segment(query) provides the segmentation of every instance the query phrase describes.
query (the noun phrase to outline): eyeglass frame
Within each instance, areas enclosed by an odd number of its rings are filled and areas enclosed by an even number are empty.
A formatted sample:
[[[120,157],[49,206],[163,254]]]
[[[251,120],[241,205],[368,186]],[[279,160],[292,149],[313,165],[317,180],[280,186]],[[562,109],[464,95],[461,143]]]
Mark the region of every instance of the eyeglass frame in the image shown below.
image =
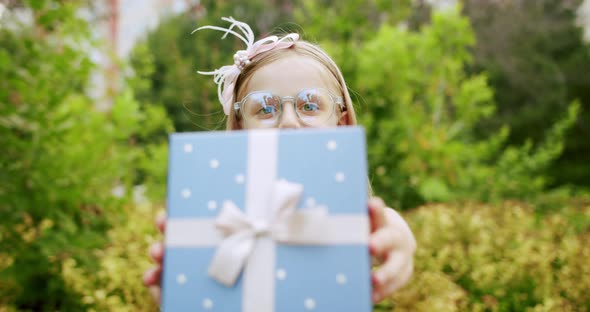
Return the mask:
[[[241,101],[234,102],[234,109],[236,116],[244,117],[240,112],[241,107],[246,99],[251,95],[255,93],[263,92],[267,92],[274,96],[278,96],[280,108],[280,113],[276,120],[275,126],[278,123],[283,113],[283,104],[284,100],[290,100],[293,104],[297,117],[301,122],[306,123],[302,119],[297,112],[297,108],[295,107],[297,103],[297,96],[301,93],[306,90],[319,90],[323,91],[328,95],[335,105],[328,120],[335,112],[336,107],[340,107],[340,111],[343,112],[347,111],[347,109],[342,96],[336,96],[328,90],[324,88],[303,88],[298,92],[296,96],[280,96],[276,94],[269,90],[258,90],[250,92],[243,97]]]

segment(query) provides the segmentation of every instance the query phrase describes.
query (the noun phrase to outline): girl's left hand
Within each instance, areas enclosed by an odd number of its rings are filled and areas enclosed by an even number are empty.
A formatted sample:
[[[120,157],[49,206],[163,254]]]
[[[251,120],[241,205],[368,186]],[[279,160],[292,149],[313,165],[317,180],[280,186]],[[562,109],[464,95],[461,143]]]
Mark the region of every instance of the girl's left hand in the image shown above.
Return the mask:
[[[416,248],[416,241],[408,225],[396,211],[386,206],[382,199],[375,197],[371,197],[368,204],[371,229],[371,233],[369,243],[369,250],[374,259],[379,266],[372,274],[373,291],[372,298],[375,303],[382,300],[406,284],[409,280],[413,272],[413,259]]]

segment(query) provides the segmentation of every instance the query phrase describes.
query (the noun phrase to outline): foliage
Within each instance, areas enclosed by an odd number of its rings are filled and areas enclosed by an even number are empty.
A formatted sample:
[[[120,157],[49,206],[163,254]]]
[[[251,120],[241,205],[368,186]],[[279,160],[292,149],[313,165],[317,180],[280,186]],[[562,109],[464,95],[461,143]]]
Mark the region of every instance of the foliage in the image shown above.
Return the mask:
[[[115,223],[112,228],[106,234],[110,243],[104,248],[92,250],[93,254],[100,260],[97,270],[85,266],[74,259],[67,259],[62,264],[62,273],[66,284],[80,294],[84,303],[91,305],[97,311],[155,311],[159,310],[142,282],[141,275],[151,264],[149,259],[146,255],[146,251],[156,239],[153,222],[157,208],[148,204],[124,206],[123,212],[126,217]]]
[[[382,25],[394,25],[402,21],[410,14],[412,1],[407,0],[397,1],[393,4],[391,1],[381,0],[368,1],[356,0],[348,1],[344,3],[340,1],[319,1],[303,0],[295,6],[293,13],[294,20],[304,26],[305,32],[313,40],[319,39],[359,43],[372,36],[373,32]]]
[[[10,305],[19,310],[83,310],[93,306],[81,298],[79,290],[70,286],[64,278],[64,263],[77,263],[92,272],[100,268],[99,257],[90,251],[100,249],[109,241],[105,234],[113,223],[125,216],[121,208],[129,194],[120,194],[122,198],[115,198],[110,192],[117,186],[128,188],[141,177],[137,173],[142,162],[146,173],[151,160],[133,142],[156,128],[143,126],[147,118],[158,120],[161,127],[167,118],[156,109],[143,111],[128,89],[115,97],[113,109],[107,112],[96,111],[93,101],[86,95],[89,73],[95,68],[88,58],[87,48],[92,45],[86,21],[77,18],[78,2],[55,3],[50,1],[21,2],[20,12],[24,15],[30,14],[32,21],[12,19],[17,14],[5,13],[0,28],[0,141],[4,149],[0,156],[0,294],[0,305]]]
[[[582,41],[582,29],[575,25],[576,11],[583,0],[564,1],[542,0],[507,1],[500,2],[465,0],[464,12],[472,22],[477,41],[473,49],[474,61],[471,67],[473,71],[486,71],[489,76],[489,82],[495,91],[498,113],[496,118],[488,120],[481,124],[478,130],[485,132],[499,124],[509,124],[512,130],[509,137],[509,143],[521,143],[531,139],[534,145],[542,141],[547,124],[554,123],[572,101],[578,100],[582,109],[579,117],[566,139],[563,153],[548,169],[551,185],[573,184],[586,187],[590,186],[590,164],[587,160],[590,153],[590,141],[586,139],[590,134],[590,127],[583,121],[590,119],[590,64],[590,45]]]
[[[407,216],[418,242],[415,272],[412,282],[392,297],[389,303],[395,307],[395,311],[590,311],[590,303],[587,299],[587,291],[590,287],[590,272],[586,262],[590,252],[590,246],[586,243],[590,237],[590,202],[587,198],[577,205],[569,205],[564,202],[560,213],[551,213],[541,218],[534,212],[534,208],[519,202],[505,202],[496,206],[469,204],[454,206],[435,204],[422,207]]]
[[[586,262],[590,249],[586,243],[590,234],[590,197],[580,198],[576,201],[562,201],[562,211],[549,213],[541,217],[535,212],[535,208],[520,202],[506,202],[495,205],[468,203],[464,205],[451,205],[435,204],[422,207],[405,215],[418,240],[415,272],[411,282],[386,301],[376,306],[376,311],[589,311],[586,292],[590,285],[589,272]],[[157,208],[149,205],[125,206],[127,218],[119,220],[106,236],[112,242],[104,248],[91,250],[98,259],[98,266],[94,269],[72,259],[65,260],[62,265],[62,273],[65,283],[81,295],[81,301],[92,306],[95,310],[140,311],[156,311],[139,276],[150,264],[144,252],[156,237],[152,221]],[[0,253],[0,268],[8,260]]]
[[[412,1],[407,0],[397,1],[385,1],[381,0],[369,1],[356,0],[342,1],[325,0],[323,1],[301,0],[294,8],[292,13],[295,24],[302,25],[303,39],[320,44],[338,64],[346,80],[354,98],[356,86],[352,87],[351,82],[356,80],[361,81],[368,75],[359,69],[359,59],[356,52],[369,40],[374,37],[375,33],[384,25],[393,26],[404,23],[405,19],[410,15],[412,8]]]
[[[95,258],[95,263],[91,265],[78,257],[65,257],[55,264],[57,272],[54,280],[62,280],[63,286],[78,297],[78,302],[61,302],[61,309],[65,311],[76,310],[101,311],[157,311],[157,307],[148,293],[147,288],[143,286],[141,277],[144,271],[151,265],[149,259],[146,255],[149,245],[155,241],[155,228],[152,223],[155,218],[155,212],[160,209],[149,204],[125,205],[119,214],[117,219],[111,222],[111,229],[105,230],[103,234],[107,243],[100,246],[87,246],[89,250],[76,252]],[[15,224],[16,228],[27,230],[23,234],[30,242],[38,239],[35,232],[59,231],[54,224],[46,220],[35,228],[30,224]],[[14,309],[22,310],[24,307],[7,295],[10,288],[18,286],[8,279],[1,279],[0,287],[3,291],[0,298],[3,307],[9,310]],[[0,253],[0,271],[15,265],[17,261],[15,255],[3,249]],[[49,302],[48,293],[43,291],[40,295],[45,302]],[[51,234],[40,234],[41,238]],[[29,300],[33,294],[27,293]]]
[[[411,207],[423,202],[477,199],[486,201],[504,198],[530,198],[545,188],[543,172],[561,153],[566,132],[576,120],[579,104],[573,104],[564,118],[548,130],[544,142],[534,147],[530,142],[520,146],[505,146],[509,130],[505,127],[481,141],[475,134],[475,129],[484,119],[492,117],[495,110],[492,91],[484,74],[468,74],[464,68],[472,61],[470,51],[475,41],[468,21],[455,10],[433,14],[431,25],[425,25],[417,32],[385,25],[357,52],[359,74],[352,84],[363,96],[364,102],[368,103],[366,111],[361,113],[361,122],[367,129],[371,167],[376,192],[398,207]]]

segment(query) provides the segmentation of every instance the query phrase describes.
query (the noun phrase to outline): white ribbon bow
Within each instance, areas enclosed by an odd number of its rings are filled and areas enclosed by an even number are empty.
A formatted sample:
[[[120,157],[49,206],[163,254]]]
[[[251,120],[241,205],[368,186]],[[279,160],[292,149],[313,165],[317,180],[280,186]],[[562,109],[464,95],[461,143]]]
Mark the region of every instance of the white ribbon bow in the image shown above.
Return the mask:
[[[285,180],[279,180],[274,184],[269,200],[270,220],[253,219],[245,214],[231,201],[224,201],[221,213],[216,220],[215,225],[223,233],[224,238],[218,247],[210,265],[208,272],[210,276],[220,283],[226,286],[233,286],[244,267],[255,246],[257,240],[264,237],[268,237],[275,241],[286,243],[309,244],[318,244],[321,240],[318,236],[327,214],[326,210],[319,207],[296,210],[296,206],[303,192],[303,185],[289,182]]]

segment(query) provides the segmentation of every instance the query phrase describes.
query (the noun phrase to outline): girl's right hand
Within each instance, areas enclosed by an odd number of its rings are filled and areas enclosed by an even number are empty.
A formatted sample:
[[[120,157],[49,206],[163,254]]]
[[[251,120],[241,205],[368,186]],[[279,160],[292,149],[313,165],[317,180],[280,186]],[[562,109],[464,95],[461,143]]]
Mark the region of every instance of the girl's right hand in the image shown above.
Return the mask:
[[[161,285],[162,263],[164,256],[164,245],[162,241],[155,243],[151,245],[149,252],[151,257],[157,264],[145,272],[143,278],[144,284],[148,287],[151,294],[155,301],[160,305],[161,297]],[[158,215],[156,219],[156,223],[157,227],[163,235],[165,230],[166,217],[164,213]]]

